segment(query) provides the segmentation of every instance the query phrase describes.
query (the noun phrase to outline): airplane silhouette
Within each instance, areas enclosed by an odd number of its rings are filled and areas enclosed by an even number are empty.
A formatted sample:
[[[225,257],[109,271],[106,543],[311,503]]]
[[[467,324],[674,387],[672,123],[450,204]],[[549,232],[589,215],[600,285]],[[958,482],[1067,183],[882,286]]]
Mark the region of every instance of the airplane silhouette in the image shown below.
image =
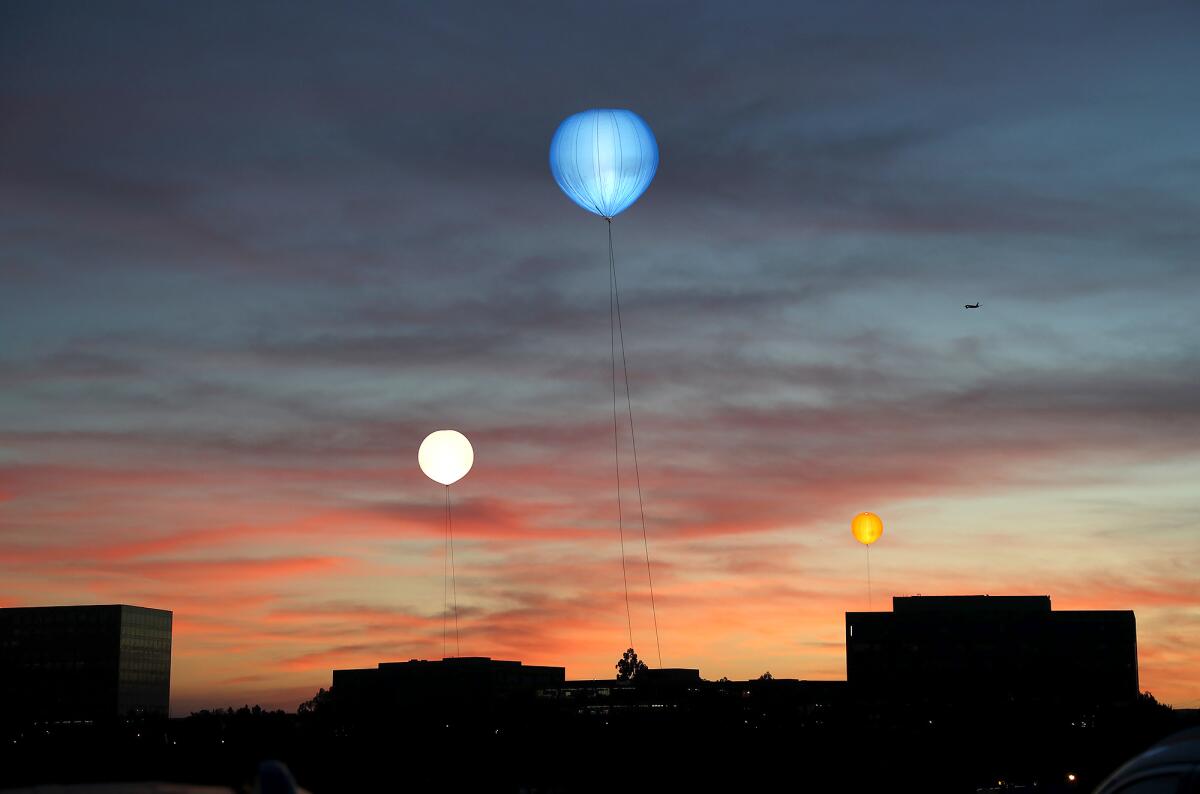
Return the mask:
[[[974,304],[968,304],[964,305],[964,309],[977,309],[981,307],[981,302],[977,302]]]

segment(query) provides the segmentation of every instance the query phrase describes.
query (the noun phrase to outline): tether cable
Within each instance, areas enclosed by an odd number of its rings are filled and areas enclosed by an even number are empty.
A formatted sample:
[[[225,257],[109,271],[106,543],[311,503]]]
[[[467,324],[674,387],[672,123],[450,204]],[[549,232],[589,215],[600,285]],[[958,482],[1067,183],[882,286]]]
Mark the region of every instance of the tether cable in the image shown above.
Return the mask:
[[[611,219],[607,219],[609,226],[610,284],[610,342],[612,381],[612,397],[614,458],[616,477],[616,490],[621,560],[629,642],[629,648],[634,648],[625,547],[624,542],[619,453],[619,443],[617,395],[616,342],[615,297],[615,271],[612,264]]]
[[[867,574],[868,594],[868,611],[873,611],[872,600],[871,574],[870,567],[870,553],[869,555],[870,546],[866,545]]]
[[[450,487],[445,485],[448,552],[448,557],[450,572],[451,593],[452,597],[456,646],[456,657],[461,655],[461,649],[457,603],[455,566],[453,542],[452,517]]]
[[[637,453],[636,438],[628,370],[619,302],[619,293],[615,262],[611,219],[608,219],[608,234],[611,293],[610,298],[610,327],[614,308],[621,353],[621,359],[630,429],[632,454],[637,492],[639,513],[643,537],[643,541],[659,667],[663,666],[649,551],[643,497]],[[614,436],[617,428],[615,387],[616,368],[615,349],[613,353],[614,393]],[[628,617],[628,592],[626,592],[627,604]]]
[[[443,556],[444,566],[443,589],[443,601],[442,624],[443,646],[442,659],[447,658],[447,621],[449,610],[449,528],[447,523],[444,533]]]

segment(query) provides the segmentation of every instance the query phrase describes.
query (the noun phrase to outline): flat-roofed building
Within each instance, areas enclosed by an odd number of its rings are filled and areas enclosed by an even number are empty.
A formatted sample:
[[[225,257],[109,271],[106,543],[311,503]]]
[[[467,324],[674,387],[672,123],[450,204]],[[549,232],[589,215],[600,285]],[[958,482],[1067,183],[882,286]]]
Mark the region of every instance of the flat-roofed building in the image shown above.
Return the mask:
[[[493,660],[487,657],[455,657],[438,660],[412,660],[405,662],[384,662],[373,668],[333,670],[332,691],[339,716],[349,722],[363,724],[401,722],[416,726],[433,721],[486,722],[530,702],[535,690],[561,684],[565,678],[565,667],[523,665],[520,661]]]
[[[1038,711],[1082,716],[1102,708],[1133,702],[1139,691],[1135,616],[1131,610],[1052,611],[1049,596],[915,596],[893,598],[893,612],[846,612],[847,680],[855,701],[910,716],[936,716]]]
[[[634,680],[601,679],[565,680],[565,668],[536,666],[479,657],[378,664],[375,668],[333,670],[333,708],[344,729],[352,733],[420,732],[431,727],[485,728],[489,731],[530,730],[543,735],[572,735],[619,724],[655,730],[739,730],[762,727],[817,727],[827,724],[838,704],[845,700],[845,682],[772,679],[710,682],[701,678],[698,668],[650,668],[639,671]]]
[[[626,724],[652,727],[723,730],[738,729],[819,727],[829,724],[836,716],[836,710],[845,700],[845,681],[814,681],[780,678],[764,678],[740,681],[702,679],[699,670],[683,668],[651,669],[638,672],[634,680],[594,679],[565,681],[561,685],[539,689],[538,694],[544,713],[554,711],[573,720],[565,724],[581,727],[587,724]]]
[[[7,719],[18,721],[98,721],[134,715],[167,715],[169,708],[172,628],[172,612],[127,605],[90,605],[86,606],[18,607],[0,609],[0,697]]]

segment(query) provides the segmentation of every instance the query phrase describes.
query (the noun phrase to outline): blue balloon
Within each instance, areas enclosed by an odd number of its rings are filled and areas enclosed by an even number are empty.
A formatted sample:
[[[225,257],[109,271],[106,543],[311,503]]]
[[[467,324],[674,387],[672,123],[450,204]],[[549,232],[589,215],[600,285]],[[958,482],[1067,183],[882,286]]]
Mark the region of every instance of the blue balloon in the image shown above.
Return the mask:
[[[642,118],[632,111],[621,109],[591,109],[572,115],[562,122],[551,141],[550,150],[550,167],[556,182],[566,195],[583,208],[610,220],[635,202],[645,191],[654,177],[659,161],[657,142],[651,130]]]

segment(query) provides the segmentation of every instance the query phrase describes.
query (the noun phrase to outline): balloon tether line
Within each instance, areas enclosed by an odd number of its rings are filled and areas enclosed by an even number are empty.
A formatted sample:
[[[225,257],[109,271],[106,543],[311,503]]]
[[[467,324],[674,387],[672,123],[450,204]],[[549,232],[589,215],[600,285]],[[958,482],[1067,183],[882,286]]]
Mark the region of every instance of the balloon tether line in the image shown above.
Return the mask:
[[[612,258],[611,235],[611,218],[606,218],[609,224],[610,260],[610,345],[612,368],[612,397],[613,419],[614,457],[616,476],[616,489],[621,560],[629,642],[630,649],[634,647],[625,550],[623,532],[623,514],[621,496],[621,486],[619,460],[616,375],[616,334],[614,308],[615,274],[611,266]]]
[[[870,546],[866,545],[867,574],[868,594],[868,611],[873,611],[872,602],[871,577],[870,568],[870,554],[869,556]]]
[[[450,486],[446,484],[445,489],[446,498],[447,544],[448,553],[447,557],[449,568],[454,620],[456,647],[456,657],[461,656],[461,652],[456,587],[456,578],[454,558]],[[444,610],[443,617],[443,656],[445,656],[446,630],[446,616]]]
[[[448,524],[444,527],[443,559],[444,565],[443,588],[442,635],[443,641],[443,646],[442,659],[447,658],[447,619],[449,610],[449,529]]]
[[[611,218],[607,218],[610,268],[610,277],[612,289],[612,305],[615,309],[617,331],[620,343],[627,406],[630,426],[632,456],[633,460],[644,549],[659,667],[662,667],[661,643],[659,633],[648,543],[643,498],[637,454],[635,425],[633,416],[628,369],[624,342],[619,300],[619,293],[612,236]],[[615,405],[615,350],[613,365],[614,373],[614,433],[616,428]],[[612,319],[610,306],[610,327]]]

